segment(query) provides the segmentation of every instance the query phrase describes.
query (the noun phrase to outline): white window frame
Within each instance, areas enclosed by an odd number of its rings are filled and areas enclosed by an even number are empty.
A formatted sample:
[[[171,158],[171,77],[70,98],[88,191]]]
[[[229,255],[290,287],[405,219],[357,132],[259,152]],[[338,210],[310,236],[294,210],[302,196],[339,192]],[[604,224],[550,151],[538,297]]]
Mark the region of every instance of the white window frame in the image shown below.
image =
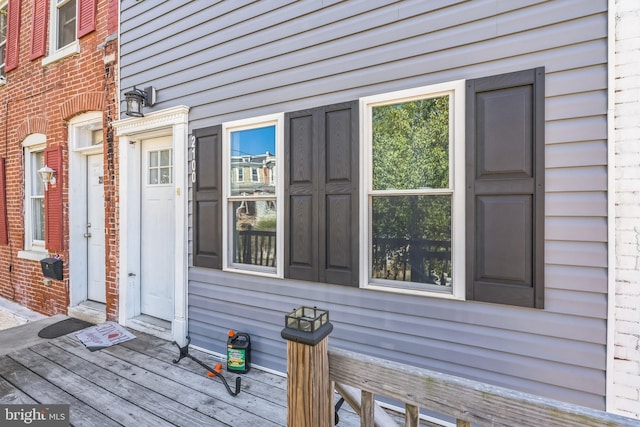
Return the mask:
[[[361,253],[360,276],[360,288],[416,295],[424,295],[448,299],[464,300],[465,296],[465,127],[465,80],[448,82],[360,98],[360,169],[361,173],[360,200],[362,208],[360,212],[360,249]],[[372,158],[372,109],[376,106],[406,102],[419,99],[440,97],[448,94],[451,100],[450,121],[449,189],[443,189],[442,194],[452,194],[452,286],[441,290],[421,289],[415,284],[404,287],[400,281],[395,282],[393,286],[382,280],[376,280],[371,278],[371,198],[375,195],[388,195],[387,191],[373,191]],[[393,194],[416,194],[413,190],[399,190]]]
[[[284,270],[283,266],[284,260],[284,199],[283,194],[284,184],[283,179],[277,179],[275,192],[276,204],[276,245],[277,249],[276,256],[276,269],[242,264],[236,264],[232,263],[233,245],[231,236],[233,216],[229,210],[234,197],[230,197],[231,185],[231,133],[233,132],[271,126],[275,126],[275,136],[276,152],[282,158],[276,165],[277,170],[283,168],[284,128],[284,113],[275,114],[223,123],[222,128],[222,154],[223,160],[222,164],[223,182],[222,201],[223,205],[222,214],[222,237],[223,249],[222,266],[223,270],[261,276],[282,278]],[[283,177],[284,173],[277,173],[277,177]]]
[[[244,182],[244,167],[242,163],[238,163],[238,166],[236,166],[236,176],[237,182]]]
[[[80,52],[80,44],[77,35],[78,5],[76,0],[63,0],[59,5],[58,0],[50,0],[49,11],[49,50],[48,55],[42,60],[42,65],[46,65],[57,61],[66,57]],[[76,2],[76,23],[75,27],[76,36],[74,41],[56,50],[58,34],[58,7],[68,3],[71,1]]]
[[[22,144],[24,151],[24,246],[24,250],[18,252],[18,257],[33,260],[39,260],[48,255],[44,240],[33,240],[32,202],[31,204],[32,179],[38,179],[37,172],[33,170],[32,164],[33,154],[44,151],[46,147],[46,136],[43,134],[31,134],[24,140]],[[46,221],[46,214],[43,220]]]

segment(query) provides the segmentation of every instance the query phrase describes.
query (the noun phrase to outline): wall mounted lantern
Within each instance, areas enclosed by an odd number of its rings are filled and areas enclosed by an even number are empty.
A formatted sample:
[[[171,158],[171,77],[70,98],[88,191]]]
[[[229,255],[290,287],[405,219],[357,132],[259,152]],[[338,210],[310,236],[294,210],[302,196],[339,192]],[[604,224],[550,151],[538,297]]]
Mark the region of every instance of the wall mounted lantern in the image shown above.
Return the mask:
[[[156,89],[151,86],[147,87],[143,90],[138,89],[134,86],[132,90],[124,93],[126,104],[126,109],[125,114],[132,117],[144,117],[143,110],[143,106],[153,106],[156,102]]]
[[[45,165],[44,167],[40,168],[37,172],[40,177],[41,181],[43,182],[45,187],[45,191],[48,190],[48,185],[49,183],[53,185],[55,185],[56,181],[55,174],[55,170]]]

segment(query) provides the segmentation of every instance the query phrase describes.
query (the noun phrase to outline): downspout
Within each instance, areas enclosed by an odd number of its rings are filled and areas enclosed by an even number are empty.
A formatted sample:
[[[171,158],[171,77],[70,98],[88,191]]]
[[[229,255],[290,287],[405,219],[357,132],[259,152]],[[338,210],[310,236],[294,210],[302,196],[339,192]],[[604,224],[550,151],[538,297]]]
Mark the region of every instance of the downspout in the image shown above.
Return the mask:
[[[615,148],[616,144],[615,135],[615,59],[616,33],[615,29],[616,17],[616,0],[608,0],[607,69],[607,189],[607,221],[608,225],[607,252],[607,262],[608,266],[607,279],[608,287],[607,310],[607,327],[605,387],[605,407],[607,412],[615,412],[616,406],[616,400],[614,382],[615,333],[616,315],[616,256],[615,252],[616,242],[615,179]]]

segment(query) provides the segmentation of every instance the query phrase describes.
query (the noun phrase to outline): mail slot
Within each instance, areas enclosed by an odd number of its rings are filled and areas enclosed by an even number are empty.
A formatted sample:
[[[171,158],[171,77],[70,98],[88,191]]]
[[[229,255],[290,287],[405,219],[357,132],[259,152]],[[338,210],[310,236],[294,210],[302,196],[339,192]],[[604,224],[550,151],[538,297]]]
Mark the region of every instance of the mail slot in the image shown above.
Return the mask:
[[[57,258],[45,258],[40,261],[41,263],[42,270],[44,277],[53,279],[58,280],[63,280],[62,264],[62,260]]]

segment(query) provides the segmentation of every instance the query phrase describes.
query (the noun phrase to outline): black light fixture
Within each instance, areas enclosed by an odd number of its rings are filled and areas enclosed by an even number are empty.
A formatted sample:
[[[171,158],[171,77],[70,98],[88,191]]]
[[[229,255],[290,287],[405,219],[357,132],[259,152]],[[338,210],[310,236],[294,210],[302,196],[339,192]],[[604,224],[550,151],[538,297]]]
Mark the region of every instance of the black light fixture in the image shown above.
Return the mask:
[[[132,117],[144,117],[143,110],[143,106],[153,106],[156,102],[156,89],[151,86],[147,87],[143,90],[138,89],[134,86],[132,90],[124,93],[126,104],[126,109],[125,114]]]

